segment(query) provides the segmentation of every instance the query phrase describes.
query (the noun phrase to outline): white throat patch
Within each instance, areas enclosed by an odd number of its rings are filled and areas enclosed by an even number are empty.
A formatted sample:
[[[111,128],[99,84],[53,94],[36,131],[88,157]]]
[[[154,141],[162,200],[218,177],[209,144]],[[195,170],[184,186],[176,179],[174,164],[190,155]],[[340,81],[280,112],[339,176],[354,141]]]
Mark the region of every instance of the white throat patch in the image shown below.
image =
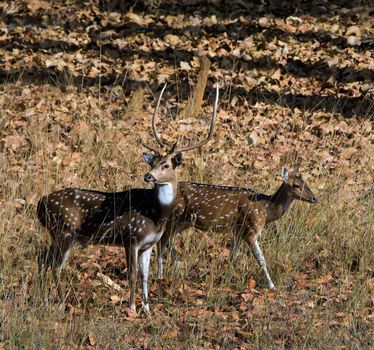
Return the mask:
[[[171,205],[173,202],[174,198],[173,185],[169,183],[164,183],[166,184],[162,184],[158,185],[158,198],[161,204],[164,205]]]

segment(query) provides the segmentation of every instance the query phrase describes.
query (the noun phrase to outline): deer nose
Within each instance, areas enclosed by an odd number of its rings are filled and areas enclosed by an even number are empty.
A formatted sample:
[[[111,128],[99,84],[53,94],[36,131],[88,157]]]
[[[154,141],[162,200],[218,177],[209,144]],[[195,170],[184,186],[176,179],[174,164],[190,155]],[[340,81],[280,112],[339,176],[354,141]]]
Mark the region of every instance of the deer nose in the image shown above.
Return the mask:
[[[311,202],[314,203],[316,203],[318,200],[317,196],[312,196],[311,198]]]
[[[144,181],[149,183],[151,182],[155,182],[155,179],[153,175],[149,173],[146,173],[144,176]]]

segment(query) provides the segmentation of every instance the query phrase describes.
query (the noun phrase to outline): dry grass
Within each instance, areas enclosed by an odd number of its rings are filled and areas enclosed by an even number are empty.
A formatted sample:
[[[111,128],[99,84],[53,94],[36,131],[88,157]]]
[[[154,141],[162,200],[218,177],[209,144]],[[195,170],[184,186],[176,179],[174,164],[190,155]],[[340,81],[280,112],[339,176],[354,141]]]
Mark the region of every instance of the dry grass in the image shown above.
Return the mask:
[[[36,219],[34,206],[41,195],[69,185],[112,191],[131,186],[143,186],[142,179],[147,168],[140,158],[139,138],[147,136],[143,124],[149,125],[149,115],[141,111],[144,91],[137,91],[126,107],[119,110],[116,100],[110,105],[111,92],[101,94],[102,107],[97,94],[87,91],[75,93],[76,101],[54,87],[33,87],[35,95],[22,101],[27,111],[44,98],[45,111],[26,118],[26,144],[14,150],[6,148],[2,154],[0,212],[2,223],[0,228],[1,250],[0,278],[1,346],[8,349],[29,348],[53,348],[128,349],[132,348],[195,349],[207,348],[342,349],[368,348],[372,347],[374,278],[373,263],[374,192],[364,187],[351,191],[344,176],[337,171],[326,181],[327,169],[320,168],[318,175],[308,180],[321,198],[317,206],[296,202],[284,218],[268,227],[261,242],[273,279],[279,290],[276,294],[267,292],[260,270],[245,246],[241,247],[231,280],[225,281],[228,260],[229,234],[202,233],[191,230],[177,237],[176,244],[182,258],[181,268],[176,272],[170,258],[167,263],[165,280],[157,282],[154,259],[150,278],[152,317],[132,319],[124,315],[128,294],[122,295],[102,285],[95,274],[100,270],[127,289],[123,250],[110,247],[90,247],[84,250],[77,248],[70,259],[62,283],[60,294],[49,279],[43,284],[37,276],[36,257],[47,238]],[[231,183],[232,179],[268,193],[275,190],[280,182],[276,170],[271,171],[272,177],[262,178],[260,169],[252,176],[246,171],[241,172],[241,178],[234,178],[239,171],[230,162],[223,176],[221,161],[216,156],[205,152],[201,156],[191,155],[183,167],[181,178],[211,183]],[[19,101],[10,97],[22,92],[22,87],[10,85],[6,108],[2,118],[4,138],[11,133],[11,114],[18,114]],[[67,133],[62,122],[49,124],[60,99],[71,109],[59,119],[67,118],[74,128]],[[249,279],[257,281],[256,289],[248,290]],[[246,134],[237,126],[237,135]],[[91,109],[81,109],[86,103],[91,105]],[[101,113],[113,113],[115,119]]]
[[[185,2],[139,1],[132,7],[123,1],[19,1],[0,3],[0,218],[0,349],[325,349],[342,350],[374,348],[374,197],[373,78],[371,8],[368,1],[289,1],[213,1],[181,6]],[[284,217],[269,226],[260,241],[273,280],[278,288],[276,293],[267,291],[260,269],[244,244],[240,249],[230,281],[226,280],[230,235],[190,230],[178,236],[175,243],[181,257],[181,268],[176,272],[170,258],[166,260],[165,279],[157,282],[155,258],[153,259],[149,286],[152,317],[129,318],[125,315],[129,294],[123,249],[104,246],[77,247],[70,258],[58,290],[51,280],[41,281],[37,273],[37,255],[49,238],[36,220],[36,204],[41,195],[69,186],[111,191],[144,186],[143,177],[147,167],[141,156],[140,139],[150,142],[150,117],[158,87],[167,80],[169,84],[162,101],[158,129],[168,143],[180,136],[183,143],[205,137],[212,106],[212,83],[217,80],[221,87],[218,117],[213,138],[203,150],[187,153],[180,174],[180,180],[246,186],[269,194],[279,186],[281,166],[300,157],[302,170],[309,175],[308,183],[320,200],[316,205],[295,202]],[[125,290],[123,295],[101,283],[97,272],[105,273]],[[198,80],[197,54],[210,56],[212,65],[205,61],[197,88],[191,85]],[[351,46],[347,33],[354,28],[362,44]],[[192,118],[204,100],[202,117]],[[185,117],[175,118],[185,106]]]

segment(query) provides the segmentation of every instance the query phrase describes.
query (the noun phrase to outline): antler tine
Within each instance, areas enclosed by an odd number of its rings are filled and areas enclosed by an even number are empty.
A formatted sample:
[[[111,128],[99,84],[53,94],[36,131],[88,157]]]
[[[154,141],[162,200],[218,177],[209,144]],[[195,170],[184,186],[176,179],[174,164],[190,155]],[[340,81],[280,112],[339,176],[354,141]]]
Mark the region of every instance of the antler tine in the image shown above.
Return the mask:
[[[155,137],[158,143],[161,147],[162,148],[165,146],[158,134],[157,132],[155,119],[157,114],[158,108],[160,104],[161,99],[164,91],[167,85],[167,83],[166,83],[161,91],[161,92],[157,101],[157,103],[153,113],[152,120],[152,130]],[[156,153],[156,154],[160,154],[160,150],[150,145],[146,144],[145,144],[142,140],[141,143],[143,146],[144,147]]]
[[[174,153],[176,148],[179,141],[179,136],[177,136],[177,139],[172,146],[171,150],[170,150],[169,154]]]
[[[162,141],[158,133],[157,134],[156,123],[156,117],[157,113],[163,93],[167,85],[167,83],[166,82],[161,92],[157,101],[157,103],[153,113],[152,120],[152,127],[153,133],[158,143],[162,148],[166,146],[165,145]]]
[[[145,144],[142,140],[141,142],[142,146],[154,152],[156,153],[154,154],[160,154],[160,150],[152,146]]]
[[[209,132],[207,138],[203,141],[195,145],[188,146],[180,148],[179,148],[173,152],[176,153],[190,150],[198,148],[208,143],[212,136],[214,131],[214,128],[217,114],[219,95],[219,86],[217,82],[216,87],[216,94],[214,106],[210,125]]]

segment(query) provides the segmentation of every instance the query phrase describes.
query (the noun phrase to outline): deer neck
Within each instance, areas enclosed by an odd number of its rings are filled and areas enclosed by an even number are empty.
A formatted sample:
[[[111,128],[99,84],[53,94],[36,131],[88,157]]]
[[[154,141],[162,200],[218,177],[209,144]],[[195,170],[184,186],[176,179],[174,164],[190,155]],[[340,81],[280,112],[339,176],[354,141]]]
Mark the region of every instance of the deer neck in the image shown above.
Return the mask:
[[[156,200],[160,207],[162,217],[167,217],[170,213],[174,207],[176,201],[177,193],[177,183],[173,181],[174,182],[168,182],[160,184],[155,184],[154,188],[155,192]]]
[[[291,204],[294,198],[290,194],[289,189],[289,185],[283,182],[279,189],[270,197],[269,201],[265,204],[266,212],[266,221],[269,222],[274,221],[278,219],[287,211]]]

